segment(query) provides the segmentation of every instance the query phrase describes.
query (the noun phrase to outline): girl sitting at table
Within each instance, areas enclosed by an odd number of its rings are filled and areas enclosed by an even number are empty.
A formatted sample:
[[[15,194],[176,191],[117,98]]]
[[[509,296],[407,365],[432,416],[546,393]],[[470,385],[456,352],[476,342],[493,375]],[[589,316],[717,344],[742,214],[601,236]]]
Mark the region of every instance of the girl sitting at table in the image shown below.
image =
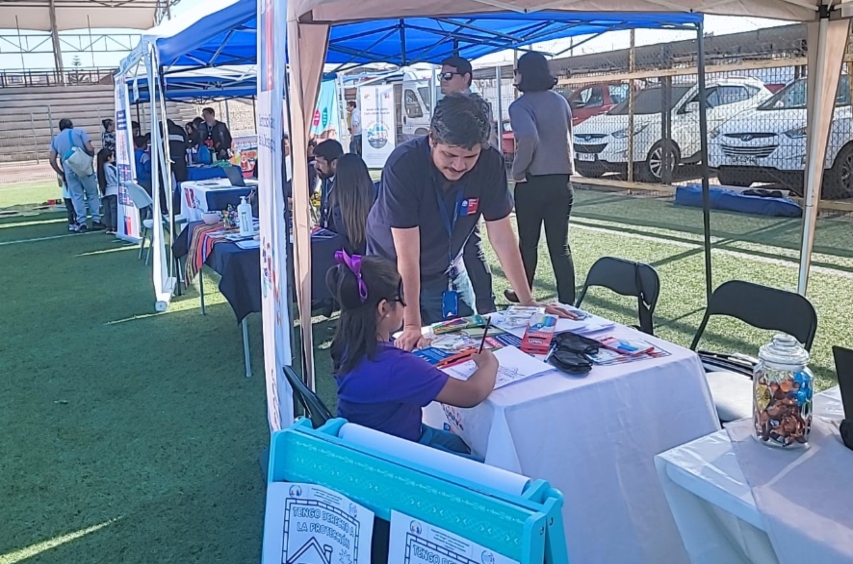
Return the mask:
[[[401,278],[393,263],[381,257],[351,255],[339,250],[335,257],[337,264],[327,272],[326,283],[341,306],[341,313],[331,347],[334,374],[338,388],[338,416],[354,423],[438,449],[473,458],[470,449],[458,435],[429,427],[422,423],[422,408],[434,401],[458,407],[473,407],[485,400],[494,388],[498,364],[496,357],[488,350],[471,356],[478,368],[466,381],[453,378],[411,353],[394,346],[390,336],[402,327],[405,304]]]
[[[376,190],[366,165],[359,155],[351,153],[337,158],[333,187],[329,195],[328,213],[324,227],[346,237],[345,249],[350,253],[363,254],[366,250],[366,225],[368,215],[376,197]]]
[[[117,201],[119,182],[119,175],[115,163],[115,158],[114,151],[108,148],[102,148],[97,156],[97,173],[98,183],[102,196],[102,203],[104,208],[104,212],[103,216],[107,234],[115,234],[117,229]]]

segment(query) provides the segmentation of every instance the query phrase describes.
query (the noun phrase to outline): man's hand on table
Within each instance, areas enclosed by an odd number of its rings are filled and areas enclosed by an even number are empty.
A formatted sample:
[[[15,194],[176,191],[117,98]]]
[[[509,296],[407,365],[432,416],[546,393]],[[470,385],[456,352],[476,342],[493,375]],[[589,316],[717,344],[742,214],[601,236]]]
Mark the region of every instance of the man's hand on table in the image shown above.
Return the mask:
[[[561,304],[557,303],[545,304],[532,300],[528,303],[525,303],[521,305],[536,307],[544,307],[545,313],[547,314],[554,315],[560,318],[575,318],[575,315],[573,314]]]
[[[407,351],[422,348],[428,345],[428,340],[423,337],[421,327],[411,326],[405,326],[401,334],[395,339],[394,343],[396,347]]]

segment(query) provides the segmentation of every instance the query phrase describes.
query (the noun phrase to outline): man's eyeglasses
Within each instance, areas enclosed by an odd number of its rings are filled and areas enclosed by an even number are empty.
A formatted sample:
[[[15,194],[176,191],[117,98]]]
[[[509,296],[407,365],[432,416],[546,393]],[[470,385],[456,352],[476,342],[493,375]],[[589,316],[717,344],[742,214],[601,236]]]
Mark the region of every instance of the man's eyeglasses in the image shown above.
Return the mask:
[[[441,73],[439,76],[442,81],[448,81],[452,80],[454,76],[463,76],[464,73],[455,72],[451,72],[449,71],[447,72]]]

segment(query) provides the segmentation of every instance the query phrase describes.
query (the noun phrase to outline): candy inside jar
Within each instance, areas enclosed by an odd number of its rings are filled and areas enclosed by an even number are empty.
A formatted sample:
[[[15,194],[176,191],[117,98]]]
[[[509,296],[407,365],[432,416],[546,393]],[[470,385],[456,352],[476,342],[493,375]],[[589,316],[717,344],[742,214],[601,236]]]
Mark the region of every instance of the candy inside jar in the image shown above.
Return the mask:
[[[760,348],[759,356],[760,360],[754,371],[754,413],[755,437],[766,444],[786,448],[803,447],[808,445],[812,414],[813,378],[807,366],[809,355],[793,338],[787,335],[776,335],[771,343]]]

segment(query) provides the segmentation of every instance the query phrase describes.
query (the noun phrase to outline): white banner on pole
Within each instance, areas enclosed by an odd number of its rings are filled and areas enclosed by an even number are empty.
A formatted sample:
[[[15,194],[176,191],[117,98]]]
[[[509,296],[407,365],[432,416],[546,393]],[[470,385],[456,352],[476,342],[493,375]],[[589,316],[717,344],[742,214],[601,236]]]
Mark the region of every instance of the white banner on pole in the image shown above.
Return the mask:
[[[113,78],[115,82],[115,104],[116,164],[120,182],[117,200],[118,224],[117,237],[134,242],[139,240],[140,227],[139,222],[139,214],[123,185],[124,182],[133,181],[135,174],[134,148],[129,117],[129,105],[126,76],[117,77]]]
[[[286,49],[286,3],[273,0],[258,0],[258,110],[258,153],[260,225],[264,362],[267,393],[268,418],[271,432],[289,426],[293,420],[292,392],[284,376],[283,366],[291,366],[290,325],[287,265],[288,239],[282,181],[282,135],[287,129],[284,112]]]
[[[359,88],[359,94],[362,124],[362,157],[369,168],[382,168],[396,145],[395,105],[393,84],[365,86]]]
[[[156,71],[159,67],[156,51],[150,46],[146,65],[150,96],[149,100],[150,116],[152,184],[152,222],[150,243],[153,253],[153,280],[156,298],[155,307],[157,311],[164,311],[168,308],[176,283],[175,277],[171,276],[165,245],[165,232],[162,219],[170,215],[169,209],[161,209],[161,191],[165,191],[167,195],[164,200],[171,203],[171,169],[169,165],[168,145],[164,139],[165,125],[165,99],[159,83],[154,81],[158,78]]]

